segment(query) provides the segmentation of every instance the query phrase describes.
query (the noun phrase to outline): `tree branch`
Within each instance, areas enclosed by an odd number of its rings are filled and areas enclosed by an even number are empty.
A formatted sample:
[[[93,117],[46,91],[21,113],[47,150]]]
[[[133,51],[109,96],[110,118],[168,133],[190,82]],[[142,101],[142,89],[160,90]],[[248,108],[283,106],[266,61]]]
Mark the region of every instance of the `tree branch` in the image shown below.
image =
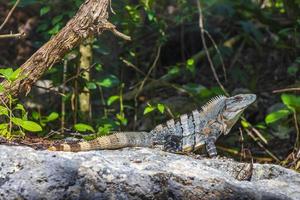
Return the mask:
[[[101,34],[104,30],[109,30],[116,33],[115,26],[107,21],[108,17],[107,9],[109,5],[109,0],[86,0],[81,6],[76,14],[66,25],[61,31],[45,44],[28,59],[21,67],[21,77],[26,77],[21,80],[17,80],[10,84],[6,81],[1,83],[5,89],[0,95],[2,102],[8,102],[7,93],[15,96],[24,91],[27,95],[31,88],[32,84],[36,82],[44,73],[47,70],[62,59],[64,55],[79,44],[88,37],[97,34]]]

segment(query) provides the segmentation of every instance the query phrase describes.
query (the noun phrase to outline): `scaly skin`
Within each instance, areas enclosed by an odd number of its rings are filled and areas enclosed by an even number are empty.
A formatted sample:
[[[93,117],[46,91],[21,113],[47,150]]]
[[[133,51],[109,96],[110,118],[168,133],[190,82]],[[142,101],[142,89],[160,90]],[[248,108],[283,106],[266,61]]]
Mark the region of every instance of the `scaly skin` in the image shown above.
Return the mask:
[[[221,134],[227,135],[245,109],[255,101],[257,95],[251,94],[240,94],[232,97],[219,96],[214,98],[202,107],[200,111],[196,110],[189,114],[182,115],[176,120],[172,119],[163,124],[158,125],[151,132],[119,132],[108,136],[104,136],[91,141],[74,144],[63,144],[50,147],[49,150],[58,151],[74,151],[72,152],[100,149],[117,149],[127,147],[159,147],[165,151],[177,153],[184,152],[191,152],[195,151],[205,144],[209,157],[213,157],[217,155],[216,147],[214,143]]]

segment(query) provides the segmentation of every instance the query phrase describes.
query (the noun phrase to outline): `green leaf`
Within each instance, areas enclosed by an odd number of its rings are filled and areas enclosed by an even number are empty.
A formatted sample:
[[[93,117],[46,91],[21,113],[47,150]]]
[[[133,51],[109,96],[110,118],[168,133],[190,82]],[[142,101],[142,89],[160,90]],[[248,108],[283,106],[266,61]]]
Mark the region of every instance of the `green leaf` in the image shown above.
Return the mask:
[[[24,121],[20,118],[18,118],[12,117],[11,120],[14,124],[18,126],[22,126],[23,122]]]
[[[157,108],[159,111],[159,112],[163,114],[165,109],[165,106],[162,104],[157,104]]]
[[[275,122],[278,121],[278,120],[288,116],[290,113],[291,115],[291,111],[287,109],[282,109],[271,113],[266,116],[265,120],[266,124],[270,124]]]
[[[23,69],[19,68],[16,70],[11,74],[10,75],[8,79],[11,81],[14,81],[18,79],[18,78],[23,79],[20,77],[20,73],[23,71],[21,70]]]
[[[9,80],[9,78],[13,72],[13,69],[11,68],[7,68],[3,69],[0,69],[0,75],[2,75],[5,79]]]
[[[107,101],[107,105],[111,105],[113,102],[117,101],[120,97],[117,95],[113,96],[110,96]]]
[[[247,121],[241,120],[241,125],[245,128],[249,128],[251,126]]]
[[[4,91],[4,88],[1,84],[0,87],[0,93]]]
[[[17,104],[14,108],[14,110],[21,110],[22,112],[26,112],[26,111],[23,105],[21,104]]]
[[[49,114],[46,119],[48,122],[56,120],[59,116],[60,115],[56,112],[53,112]]]
[[[195,63],[194,59],[191,58],[187,60],[186,65],[187,69],[194,74],[195,72]]]
[[[32,111],[32,118],[37,121],[40,119],[40,114],[39,113],[34,111],[33,113]]]
[[[103,87],[109,88],[114,86],[118,84],[119,84],[119,79],[114,75],[111,75],[107,76],[100,81],[96,82],[99,85]]]
[[[9,124],[7,123],[2,123],[4,124],[0,124],[0,130],[7,129]]]
[[[293,65],[289,67],[288,67],[287,71],[289,75],[291,75],[295,76],[299,70],[299,67],[297,65]]]
[[[61,25],[60,24],[56,24],[53,28],[48,31],[48,32],[50,35],[54,35],[58,33],[61,28]]]
[[[42,131],[42,127],[38,124],[36,122],[24,120],[20,118],[12,117],[11,120],[14,124],[23,128],[26,130],[33,132],[37,132]]]
[[[122,125],[127,125],[128,120],[125,118],[124,114],[120,114],[120,113],[116,115],[117,119],[121,122]]]
[[[112,129],[113,125],[112,127],[112,124],[105,124],[102,126],[98,127],[98,131],[97,132],[101,134],[105,134],[109,133]]]
[[[3,115],[8,116],[9,111],[8,108],[4,107],[5,106],[0,106],[0,115]]]
[[[20,126],[26,130],[33,132],[37,132],[42,131],[42,127],[38,124],[36,122],[30,121],[23,121],[23,124]]]
[[[46,7],[42,7],[40,10],[40,16],[42,16],[49,12],[50,11],[50,7],[48,6],[44,6]]]
[[[99,72],[103,70],[103,68],[101,64],[96,64],[95,67],[95,69]]]
[[[97,89],[97,85],[93,82],[87,82],[86,85],[87,88],[91,90]]]
[[[300,96],[293,95],[287,94],[282,94],[281,97],[283,103],[288,106],[293,107],[300,107]]]
[[[95,130],[89,125],[83,123],[79,123],[74,125],[74,129],[80,132],[84,132],[88,131],[95,132]]]
[[[63,15],[57,15],[59,16],[55,16],[52,20],[51,23],[52,21],[52,25],[55,25],[63,19]]]
[[[144,110],[143,114],[145,115],[155,110],[156,108],[151,106],[147,106]]]

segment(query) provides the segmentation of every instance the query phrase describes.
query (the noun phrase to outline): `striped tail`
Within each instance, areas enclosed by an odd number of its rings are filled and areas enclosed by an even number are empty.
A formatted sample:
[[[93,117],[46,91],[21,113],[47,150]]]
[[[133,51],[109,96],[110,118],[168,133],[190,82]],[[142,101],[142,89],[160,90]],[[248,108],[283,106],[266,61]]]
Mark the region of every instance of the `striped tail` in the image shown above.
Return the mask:
[[[105,136],[100,137],[90,141],[81,142],[72,144],[62,144],[51,146],[47,150],[54,151],[65,151],[72,152],[85,151],[99,149],[117,149],[127,147],[148,147],[152,146],[152,138],[150,133],[146,132],[118,132],[111,135]]]

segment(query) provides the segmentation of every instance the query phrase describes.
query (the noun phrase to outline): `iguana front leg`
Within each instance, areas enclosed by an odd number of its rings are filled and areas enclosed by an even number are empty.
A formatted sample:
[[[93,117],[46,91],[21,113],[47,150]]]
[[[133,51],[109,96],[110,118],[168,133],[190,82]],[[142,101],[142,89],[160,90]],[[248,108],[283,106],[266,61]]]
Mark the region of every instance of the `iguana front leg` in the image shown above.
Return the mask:
[[[216,140],[212,139],[213,138],[208,138],[208,140],[206,142],[206,150],[209,156],[210,157],[212,158],[217,156],[217,152],[216,148],[215,143]]]
[[[226,129],[226,124],[222,123],[218,121],[215,122],[211,124],[206,128],[206,132],[207,138],[205,143],[206,147],[206,150],[209,156],[210,157],[212,158],[217,156],[217,152],[216,148],[215,143],[217,139]]]

